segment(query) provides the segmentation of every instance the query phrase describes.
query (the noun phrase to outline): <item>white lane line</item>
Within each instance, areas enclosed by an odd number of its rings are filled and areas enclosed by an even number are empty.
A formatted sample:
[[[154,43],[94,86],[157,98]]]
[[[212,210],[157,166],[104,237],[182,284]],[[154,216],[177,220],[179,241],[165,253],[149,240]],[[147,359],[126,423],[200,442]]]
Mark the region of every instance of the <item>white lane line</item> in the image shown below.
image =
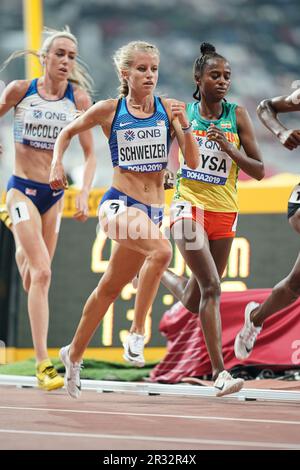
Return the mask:
[[[80,438],[88,438],[116,440],[139,441],[161,442],[193,444],[218,445],[244,447],[250,447],[259,448],[300,450],[300,444],[283,443],[247,441],[217,440],[197,439],[178,438],[159,436],[161,437],[147,436],[123,435],[88,433],[77,433],[38,431],[24,430],[0,429],[0,433],[9,434],[17,434],[34,435],[73,438],[71,437]]]
[[[183,415],[144,413],[117,412],[107,411],[96,411],[67,409],[51,408],[27,407],[5,406],[0,406],[0,409],[11,410],[22,410],[35,411],[39,412],[41,411],[52,412],[71,413],[105,415],[135,416],[140,417],[157,417],[166,418],[185,419],[198,420],[219,421],[248,422],[258,423],[275,424],[300,425],[300,421],[277,420],[267,419],[240,418],[212,416]]]

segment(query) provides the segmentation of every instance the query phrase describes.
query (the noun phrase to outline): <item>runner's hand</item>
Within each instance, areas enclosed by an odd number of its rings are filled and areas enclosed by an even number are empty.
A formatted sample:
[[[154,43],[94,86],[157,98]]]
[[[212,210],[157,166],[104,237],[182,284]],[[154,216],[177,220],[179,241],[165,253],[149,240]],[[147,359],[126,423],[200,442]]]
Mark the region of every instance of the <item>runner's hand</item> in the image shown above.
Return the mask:
[[[165,190],[169,189],[173,189],[175,184],[175,177],[174,173],[169,170],[166,170],[164,176],[164,188]]]
[[[178,118],[178,120],[181,126],[186,128],[189,127],[189,121],[186,113],[185,104],[184,102],[177,101],[173,101],[172,100],[170,106],[173,118]]]
[[[206,136],[208,141],[214,141],[218,142],[219,145],[221,150],[226,152],[230,149],[231,145],[229,141],[227,139],[224,132],[218,128],[213,124],[210,124]]]
[[[88,218],[88,192],[84,190],[82,190],[76,196],[75,202],[76,206],[76,211],[74,215],[73,214],[74,219],[75,219],[81,222],[85,222]]]
[[[51,169],[49,178],[49,182],[51,189],[56,190],[63,189],[67,189],[68,187],[67,177],[66,176],[63,165],[60,163],[56,163],[56,164],[51,166]]]
[[[278,138],[283,146],[290,150],[294,150],[296,148],[300,145],[300,130],[286,130],[279,133]]]

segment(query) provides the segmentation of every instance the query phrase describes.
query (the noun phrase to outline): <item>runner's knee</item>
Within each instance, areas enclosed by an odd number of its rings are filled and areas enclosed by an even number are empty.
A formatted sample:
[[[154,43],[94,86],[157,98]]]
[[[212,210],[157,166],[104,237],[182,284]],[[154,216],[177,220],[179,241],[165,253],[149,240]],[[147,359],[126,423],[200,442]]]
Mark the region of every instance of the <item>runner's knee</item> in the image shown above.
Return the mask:
[[[300,273],[298,273],[288,277],[285,284],[289,291],[291,291],[295,298],[295,299],[299,297],[300,295]]]
[[[172,248],[170,244],[168,243],[163,243],[165,244],[161,244],[151,253],[150,258],[151,262],[156,265],[159,269],[165,270],[168,266],[171,260],[172,256]]]
[[[213,298],[211,299],[216,299],[220,297],[221,293],[221,289],[220,280],[214,278],[207,281],[204,286],[202,284],[201,289],[201,296],[203,301],[206,300]]]
[[[39,284],[44,287],[48,286],[50,284],[51,276],[51,269],[48,267],[43,267],[35,269],[30,273],[32,283],[37,284]]]

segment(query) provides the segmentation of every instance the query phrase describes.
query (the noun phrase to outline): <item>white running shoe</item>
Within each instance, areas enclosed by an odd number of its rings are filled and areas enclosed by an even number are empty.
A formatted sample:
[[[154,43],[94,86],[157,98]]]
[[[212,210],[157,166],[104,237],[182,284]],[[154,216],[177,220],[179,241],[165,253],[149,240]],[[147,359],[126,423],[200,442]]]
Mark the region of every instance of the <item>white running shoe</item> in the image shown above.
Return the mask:
[[[124,348],[124,352],[123,357],[126,361],[132,364],[137,367],[144,367],[145,363],[144,354],[143,356],[144,348],[144,336],[134,333],[130,333],[123,344]]]
[[[220,372],[215,382],[214,381],[214,386],[217,390],[216,396],[219,397],[229,394],[238,392],[242,389],[244,382],[244,380],[240,378],[233,378],[229,372],[225,370],[222,370],[224,371]]]
[[[243,327],[237,335],[235,339],[234,348],[235,355],[237,359],[243,360],[247,358],[251,353],[255,343],[256,339],[262,328],[263,327],[255,327],[250,319],[250,315],[253,310],[261,305],[255,302],[251,302],[246,305],[245,311],[245,321]]]
[[[65,387],[72,398],[76,399],[80,397],[81,393],[80,371],[81,369],[82,361],[78,363],[72,363],[70,359],[69,354],[70,345],[60,348],[59,356],[65,367],[65,372],[64,381]]]

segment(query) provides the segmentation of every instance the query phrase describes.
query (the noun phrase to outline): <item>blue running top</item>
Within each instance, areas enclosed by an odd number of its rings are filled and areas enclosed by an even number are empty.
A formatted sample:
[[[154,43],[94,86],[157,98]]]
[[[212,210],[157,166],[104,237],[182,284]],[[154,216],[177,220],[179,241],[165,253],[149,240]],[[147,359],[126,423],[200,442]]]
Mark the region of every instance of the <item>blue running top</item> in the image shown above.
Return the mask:
[[[118,166],[123,169],[138,172],[154,172],[163,170],[167,166],[168,158],[168,153],[171,139],[169,118],[160,98],[154,97],[155,110],[152,116],[145,118],[138,118],[134,116],[128,111],[126,98],[121,98],[118,103],[111,129],[109,141],[112,163],[114,167]]]

